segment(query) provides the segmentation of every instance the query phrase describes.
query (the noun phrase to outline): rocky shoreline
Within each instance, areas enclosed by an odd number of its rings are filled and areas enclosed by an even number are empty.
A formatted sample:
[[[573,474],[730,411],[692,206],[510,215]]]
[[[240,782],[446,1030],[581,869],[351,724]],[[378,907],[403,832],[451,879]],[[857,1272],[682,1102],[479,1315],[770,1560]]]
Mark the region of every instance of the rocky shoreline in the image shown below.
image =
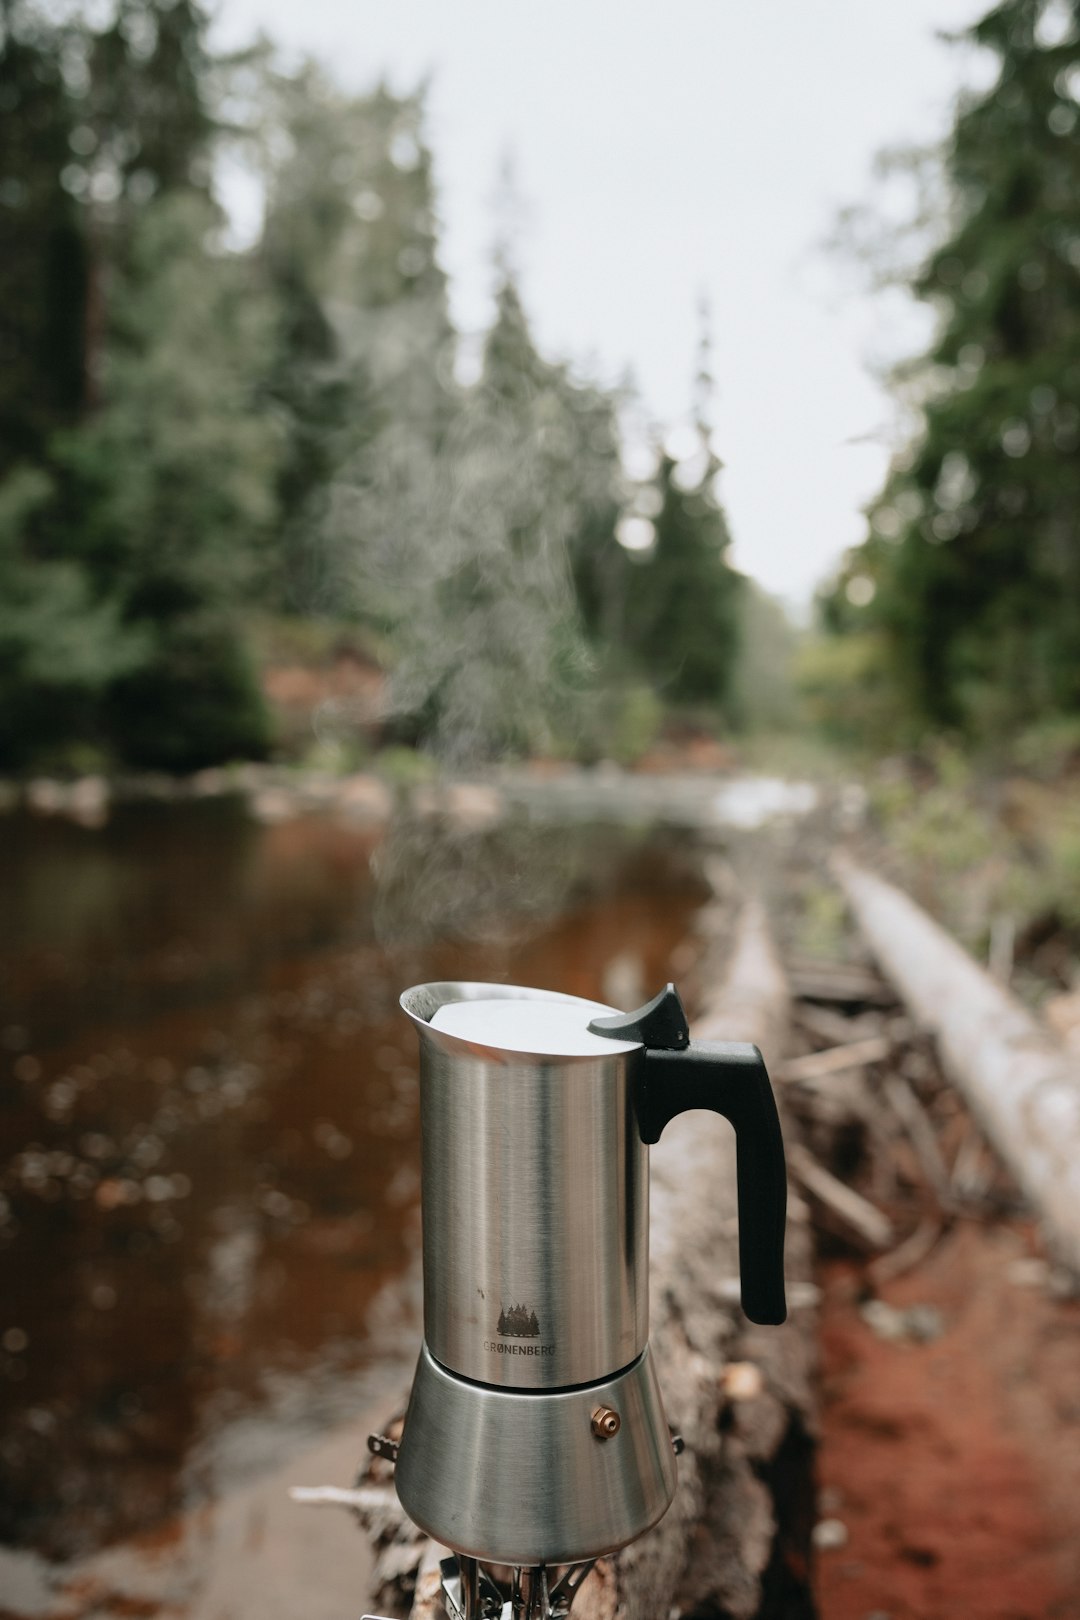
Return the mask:
[[[726,772],[635,773],[610,762],[589,767],[542,764],[498,768],[469,778],[445,776],[405,783],[373,771],[342,773],[253,763],[211,768],[181,778],[160,773],[0,779],[0,812],[62,818],[90,830],[104,828],[116,808],[135,804],[182,803],[231,798],[243,800],[254,819],[270,824],[319,811],[364,826],[386,824],[401,808],[419,816],[433,815],[480,830],[518,812],[539,820],[612,820],[701,827],[718,824],[751,828],[773,819],[807,814],[818,803],[818,790],[810,783]]]

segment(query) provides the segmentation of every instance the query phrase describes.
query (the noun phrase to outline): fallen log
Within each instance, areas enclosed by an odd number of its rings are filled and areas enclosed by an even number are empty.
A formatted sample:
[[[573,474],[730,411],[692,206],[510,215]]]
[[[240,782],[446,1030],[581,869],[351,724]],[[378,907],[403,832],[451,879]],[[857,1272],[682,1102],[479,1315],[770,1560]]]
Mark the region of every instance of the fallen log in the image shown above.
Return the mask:
[[[949,1212],[954,1208],[950,1174],[942,1156],[934,1127],[910,1084],[899,1074],[885,1075],[882,1085],[883,1094],[904,1128],[928,1184],[934,1192],[943,1210]]]
[[[866,1039],[850,1041],[830,1048],[791,1059],[779,1065],[775,1077],[782,1081],[812,1084],[864,1065],[884,1061],[893,1050],[894,1043],[886,1036],[875,1036]]]
[[[760,1613],[766,1588],[776,1612],[800,1612],[809,1547],[792,1542],[812,1524],[810,1459],[813,1412],[811,1373],[815,1352],[813,1309],[796,1307],[782,1329],[751,1327],[731,1297],[738,1268],[733,1137],[723,1127],[692,1113],[673,1120],[652,1155],[651,1280],[651,1343],[659,1371],[668,1421],[685,1438],[676,1499],[657,1529],[598,1566],[575,1604],[575,1620],[656,1620],[657,1616],[718,1613],[744,1620]],[[768,1063],[777,1064],[787,1030],[788,992],[761,907],[751,902],[744,907],[726,976],[693,1029],[696,1038],[752,1040],[762,1048]],[[804,1208],[795,1200],[788,1231],[787,1276],[797,1284],[810,1278],[810,1236]],[[789,1512],[780,1523],[773,1491],[778,1487],[802,1495],[805,1523],[794,1529]],[[806,1477],[777,1479],[789,1457],[800,1459]],[[801,1594],[782,1586],[803,1571]],[[751,1364],[761,1372],[760,1383],[741,1364]],[[738,1378],[725,1371],[738,1363]]]
[[[875,974],[854,964],[837,963],[793,956],[787,962],[791,993],[804,1000],[886,1007],[893,1005],[895,995],[888,985]]]
[[[865,1245],[874,1249],[886,1249],[894,1240],[893,1225],[887,1216],[852,1188],[841,1182],[819,1163],[803,1145],[794,1142],[788,1149],[789,1168],[793,1177],[812,1199],[822,1205]]]
[[[793,1022],[814,1040],[822,1041],[827,1045],[842,1045],[859,1039],[877,1037],[881,1032],[881,1018],[878,1012],[868,1012],[855,1016],[845,1015],[827,1007],[810,1002],[796,1002],[793,1011]]]
[[[684,1439],[675,1501],[660,1525],[618,1554],[599,1561],[574,1603],[574,1620],[642,1620],[721,1612],[735,1620],[750,1620],[762,1612],[810,1613],[807,1568],[813,1512],[813,1374],[816,1346],[808,1209],[796,1195],[790,1200],[788,1238],[789,1320],[781,1329],[752,1327],[739,1310],[734,1136],[721,1121],[690,1113],[672,1121],[651,1156],[651,1336],[668,1422]],[[715,964],[724,943],[715,922],[702,962],[707,975],[710,955],[717,989],[693,1027],[696,1038],[753,1040],[775,1064],[781,1055],[788,1011],[787,989],[760,905],[743,907],[725,972]],[[416,1583],[409,1620],[431,1620],[438,1612],[438,1561],[444,1550],[421,1538],[401,1515],[396,1525],[358,1505],[358,1516],[376,1545],[375,1610],[399,1614],[402,1595]],[[375,1459],[368,1473],[372,1482],[386,1479],[387,1464]]]
[[[926,1218],[896,1249],[870,1262],[866,1269],[867,1274],[875,1286],[879,1288],[912,1270],[926,1258],[942,1235],[943,1227],[940,1221],[933,1218]]]
[[[981,967],[906,895],[844,855],[836,856],[832,868],[877,959],[919,1022],[936,1036],[943,1064],[1000,1156],[1043,1219],[1051,1245],[1070,1267],[1080,1268],[1080,1060]]]

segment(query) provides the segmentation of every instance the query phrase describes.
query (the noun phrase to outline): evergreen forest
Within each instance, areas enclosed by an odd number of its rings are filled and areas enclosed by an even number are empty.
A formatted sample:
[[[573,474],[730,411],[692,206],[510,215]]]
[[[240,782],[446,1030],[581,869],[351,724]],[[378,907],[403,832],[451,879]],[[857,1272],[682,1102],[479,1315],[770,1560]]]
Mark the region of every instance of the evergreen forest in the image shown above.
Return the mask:
[[[808,683],[819,712],[839,735],[911,742],[931,730],[983,744],[1016,737],[1026,729],[1080,712],[1080,4],[1003,0],[954,43],[978,47],[992,62],[989,87],[962,100],[943,151],[892,155],[915,171],[931,169],[931,246],[911,263],[880,237],[874,245],[878,270],[899,280],[934,314],[935,336],[927,352],[901,364],[892,380],[909,424],[884,487],[868,511],[868,538],[849,554],[837,580],[822,592],[819,604],[828,642],[816,650]]]
[[[208,48],[208,15],[196,0],[119,0],[106,27],[73,15],[61,22],[35,0],[3,0],[0,67],[0,770],[137,768],[173,771],[281,752],[259,678],[268,643],[303,651],[341,644],[386,676],[372,728],[380,740],[469,760],[545,752],[584,756],[652,735],[666,707],[699,709],[712,724],[734,718],[738,603],[747,585],[731,568],[708,420],[707,330],[698,363],[696,447],[678,463],[657,448],[652,475],[632,480],[623,469],[623,397],[537,352],[507,241],[493,253],[494,316],[473,375],[464,383],[439,252],[434,158],[425,141],[424,93],[346,95],[313,63],[286,72],[266,44],[225,59]],[[215,187],[226,157],[256,176],[266,206],[257,241],[236,250]]]
[[[891,378],[905,426],[884,486],[867,511],[867,536],[818,595],[815,630],[797,639],[777,606],[732,567],[714,434],[708,316],[686,370],[693,443],[673,457],[658,429],[644,458],[627,452],[629,389],[612,388],[539,351],[524,307],[512,233],[493,230],[493,318],[475,355],[454,328],[440,256],[437,157],[427,143],[424,92],[347,94],[314,62],[286,67],[266,42],[226,57],[210,48],[208,14],[196,0],[118,0],[103,21],[29,0],[0,0],[0,770],[189,770],[229,760],[297,757],[306,739],[284,734],[267,701],[267,663],[343,649],[379,677],[378,699],[343,725],[351,747],[419,747],[452,762],[541,755],[632,760],[672,725],[721,737],[753,725],[823,730],[835,742],[879,752],[941,733],[993,742],[1080,706],[1080,0],[1002,0],[961,39],[995,59],[990,85],[962,99],[944,147],[901,160],[932,172],[935,202],[920,254],[891,273],[934,313],[935,338]],[[219,196],[222,164],[242,165],[265,204],[255,240],[239,247]]]

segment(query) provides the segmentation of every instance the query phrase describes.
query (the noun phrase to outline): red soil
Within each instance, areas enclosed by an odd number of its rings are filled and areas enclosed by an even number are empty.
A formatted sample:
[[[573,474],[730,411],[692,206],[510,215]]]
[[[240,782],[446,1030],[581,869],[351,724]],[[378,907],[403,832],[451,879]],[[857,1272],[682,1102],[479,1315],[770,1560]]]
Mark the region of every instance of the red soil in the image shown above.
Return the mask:
[[[942,1315],[945,1332],[931,1343],[883,1342],[857,1311],[863,1285],[858,1265],[834,1261],[823,1270],[823,1441],[820,1455],[821,1517],[841,1520],[849,1536],[844,1546],[819,1552],[817,1590],[822,1620],[1060,1620],[1080,1616],[1080,1302],[1052,1299],[1042,1287],[1023,1284],[1016,1264],[1034,1251],[1030,1233],[1018,1224],[981,1225],[962,1221],[916,1271],[881,1290],[892,1306],[934,1305]]]

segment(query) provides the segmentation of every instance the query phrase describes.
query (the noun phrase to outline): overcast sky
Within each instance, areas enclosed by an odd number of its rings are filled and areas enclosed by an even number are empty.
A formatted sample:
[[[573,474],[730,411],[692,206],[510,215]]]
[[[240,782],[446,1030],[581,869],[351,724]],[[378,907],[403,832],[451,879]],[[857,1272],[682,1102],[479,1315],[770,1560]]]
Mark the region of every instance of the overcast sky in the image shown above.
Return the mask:
[[[463,332],[481,329],[490,311],[493,204],[502,156],[511,153],[525,208],[519,255],[525,297],[541,348],[613,379],[631,371],[650,419],[670,425],[685,417],[690,402],[699,294],[711,303],[718,396],[715,419],[736,563],[790,603],[802,603],[864,529],[859,509],[882,482],[892,406],[867,369],[870,355],[916,347],[926,330],[898,303],[871,297],[855,275],[821,250],[841,206],[872,197],[872,157],[881,146],[930,141],[946,130],[956,90],[979,76],[981,64],[935,36],[968,24],[989,6],[968,0],[577,0],[219,0],[217,35],[221,43],[242,43],[260,28],[289,48],[321,57],[345,85],[362,90],[384,75],[399,90],[431,75],[430,124],[454,314]]]

